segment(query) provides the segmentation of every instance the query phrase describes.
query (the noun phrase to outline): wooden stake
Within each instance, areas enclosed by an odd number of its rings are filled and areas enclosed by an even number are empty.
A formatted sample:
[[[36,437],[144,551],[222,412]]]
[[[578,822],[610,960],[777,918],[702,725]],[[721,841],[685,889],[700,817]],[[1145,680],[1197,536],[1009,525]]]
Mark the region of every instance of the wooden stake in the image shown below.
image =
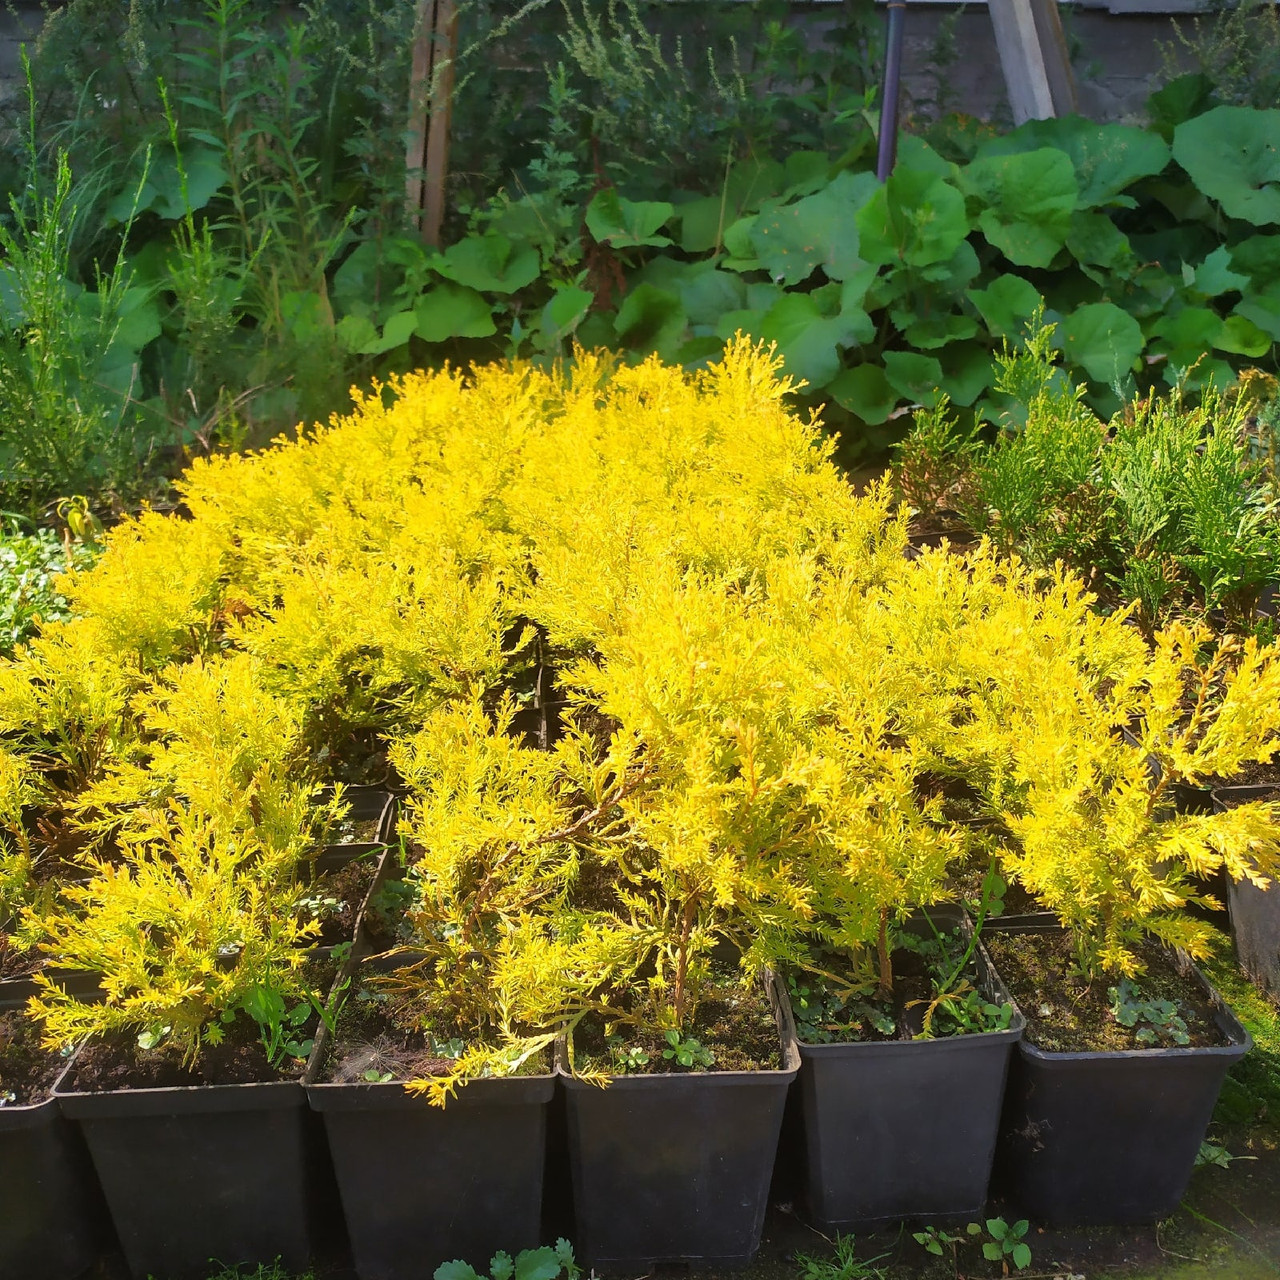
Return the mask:
[[[987,0],[1015,124],[1062,115],[1077,110],[1075,84],[1056,0]]]
[[[448,167],[448,154],[457,34],[457,10],[455,0],[417,0],[411,73],[406,153],[406,214],[411,225],[418,229],[426,243],[438,247],[444,214]]]
[[[436,0],[436,38],[433,44],[433,92],[426,150],[423,237],[428,244],[438,248],[445,210],[454,79],[454,63],[457,41],[457,10],[455,0]]]

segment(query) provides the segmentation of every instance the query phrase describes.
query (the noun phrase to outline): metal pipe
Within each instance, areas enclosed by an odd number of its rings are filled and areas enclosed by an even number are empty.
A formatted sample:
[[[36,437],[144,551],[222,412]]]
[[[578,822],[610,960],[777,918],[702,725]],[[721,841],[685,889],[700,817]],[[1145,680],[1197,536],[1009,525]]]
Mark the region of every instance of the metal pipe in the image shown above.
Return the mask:
[[[888,0],[888,17],[878,146],[877,177],[882,182],[886,181],[893,169],[896,158],[901,89],[901,71],[906,0]]]

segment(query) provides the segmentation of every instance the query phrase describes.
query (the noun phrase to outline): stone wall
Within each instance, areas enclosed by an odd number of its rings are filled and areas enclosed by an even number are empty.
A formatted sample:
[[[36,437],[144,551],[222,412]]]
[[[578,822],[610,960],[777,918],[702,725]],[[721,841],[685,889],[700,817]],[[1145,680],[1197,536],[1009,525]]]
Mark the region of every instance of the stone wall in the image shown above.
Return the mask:
[[[907,5],[905,86],[915,102],[928,105],[942,98],[947,106],[985,119],[1008,120],[1003,80],[990,23],[983,3],[969,5],[958,11],[954,4],[918,2]],[[1124,119],[1140,115],[1145,97],[1161,65],[1160,45],[1172,40],[1174,18],[1167,12],[1111,12],[1103,8],[1064,5],[1064,21],[1076,51],[1075,64],[1082,112],[1098,119]],[[14,92],[21,84],[19,44],[36,36],[41,20],[41,7],[26,0],[0,9],[0,99]],[[829,11],[822,0],[796,4],[796,21],[820,29]],[[1188,6],[1193,0],[1113,0],[1113,8],[1148,5],[1165,9]],[[940,71],[936,59],[940,36],[951,32],[956,57]]]

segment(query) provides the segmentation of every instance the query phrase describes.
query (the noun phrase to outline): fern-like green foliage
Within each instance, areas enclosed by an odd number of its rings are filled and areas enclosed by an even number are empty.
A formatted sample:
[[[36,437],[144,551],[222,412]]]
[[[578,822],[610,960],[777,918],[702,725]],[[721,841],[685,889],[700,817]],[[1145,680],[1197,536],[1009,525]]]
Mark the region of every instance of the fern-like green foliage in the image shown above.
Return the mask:
[[[1105,423],[1084,402],[1085,387],[1071,385],[1055,364],[1054,325],[1033,324],[1024,346],[1001,357],[997,389],[1010,403],[1005,429],[989,447],[962,437],[944,408],[922,414],[900,454],[897,487],[927,517],[939,506],[952,508],[970,528],[989,536],[997,548],[1047,568],[1060,560],[1079,570],[1112,605],[1134,601],[1145,628],[1188,611],[1222,613],[1230,629],[1250,631],[1259,590],[1280,575],[1280,525],[1263,461],[1256,456],[1258,406],[1253,395],[1206,390],[1194,406],[1177,391],[1133,404]]]

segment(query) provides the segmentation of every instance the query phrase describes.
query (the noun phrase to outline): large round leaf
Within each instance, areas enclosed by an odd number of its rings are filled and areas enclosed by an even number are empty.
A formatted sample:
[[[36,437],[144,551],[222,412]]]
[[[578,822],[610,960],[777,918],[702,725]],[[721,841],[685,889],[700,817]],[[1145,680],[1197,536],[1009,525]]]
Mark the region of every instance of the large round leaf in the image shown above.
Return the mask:
[[[776,342],[784,360],[787,373],[805,381],[814,389],[826,386],[835,378],[841,367],[840,350],[857,342],[868,342],[874,335],[874,325],[865,312],[842,313],[832,317],[824,316],[812,296],[805,294],[788,294],[780,298],[763,318],[760,335],[764,340]]]
[[[872,364],[863,364],[843,371],[829,384],[828,389],[833,398],[843,407],[871,426],[884,423],[898,402],[899,395],[889,384],[882,368]]]
[[[961,173],[966,190],[985,206],[979,216],[979,224],[987,240],[1018,266],[1047,267],[1071,232],[1071,215],[1077,204],[1078,189],[1074,169],[1068,156],[1058,149],[1044,148],[1020,154],[981,157]]]
[[[543,309],[541,320],[540,346],[548,350],[558,349],[565,339],[573,334],[586,316],[594,300],[592,292],[573,286],[563,286],[558,288]]]
[[[762,212],[750,226],[750,240],[760,264],[775,281],[792,286],[808,278],[819,265],[832,280],[845,280],[860,264],[856,215],[879,186],[873,174],[843,172],[821,190],[794,203]],[[726,248],[736,251],[726,237]]]
[[[1064,351],[1069,361],[1083,368],[1092,380],[1109,385],[1124,378],[1143,350],[1144,338],[1137,320],[1124,310],[1112,303],[1104,302],[1081,306],[1063,321],[1058,334]]]
[[[687,317],[681,298],[676,294],[647,283],[638,286],[631,291],[619,309],[613,325],[618,336],[629,348],[646,352],[656,351],[667,357],[672,354],[683,336],[687,323]]]
[[[1276,282],[1264,290],[1255,291],[1245,295],[1235,309],[1235,313],[1246,318],[1270,336],[1275,342],[1280,342],[1280,282]]]
[[[922,267],[950,260],[970,231],[963,194],[945,179],[929,172],[898,167],[884,185],[876,189],[857,217],[860,253],[867,262]]]
[[[438,342],[457,337],[485,337],[496,333],[491,307],[480,294],[474,290],[446,281],[425,293],[417,300],[412,313],[415,318],[414,332],[426,342]]]
[[[532,283],[540,274],[540,259],[537,249],[530,245],[515,245],[505,236],[495,231],[481,235],[470,235],[448,248],[443,258],[434,262],[435,270],[442,276],[464,286],[484,292],[512,293]]]
[[[661,247],[670,245],[673,241],[657,232],[674,214],[674,206],[666,202],[633,202],[623,197],[612,187],[598,192],[588,206],[585,217],[587,227],[594,239],[620,248],[646,246]]]
[[[995,278],[986,289],[970,289],[966,295],[978,309],[992,334],[1000,337],[1019,338],[1024,330],[1027,322],[1039,307],[1043,307],[1043,299],[1033,284],[1020,276],[1005,274]]]
[[[883,356],[886,376],[890,385],[911,402],[932,404],[936,402],[944,377],[940,362],[936,358],[913,352],[902,352],[888,351]]]
[[[1138,179],[1160,173],[1168,163],[1170,156],[1169,146],[1160,136],[1144,128],[1117,124],[1100,124],[1080,116],[1065,116],[1051,119],[1030,121],[1008,134],[985,143],[977,152],[980,157],[1011,154],[1049,147],[1061,150],[1069,156],[1075,170],[1079,187],[1078,208],[1085,209],[1116,203],[1131,206],[1136,202],[1120,193]]]
[[[1280,110],[1261,110],[1223,105],[1179,125],[1174,134],[1173,155],[1203,194],[1218,202],[1228,215],[1259,225],[1280,223]]]

